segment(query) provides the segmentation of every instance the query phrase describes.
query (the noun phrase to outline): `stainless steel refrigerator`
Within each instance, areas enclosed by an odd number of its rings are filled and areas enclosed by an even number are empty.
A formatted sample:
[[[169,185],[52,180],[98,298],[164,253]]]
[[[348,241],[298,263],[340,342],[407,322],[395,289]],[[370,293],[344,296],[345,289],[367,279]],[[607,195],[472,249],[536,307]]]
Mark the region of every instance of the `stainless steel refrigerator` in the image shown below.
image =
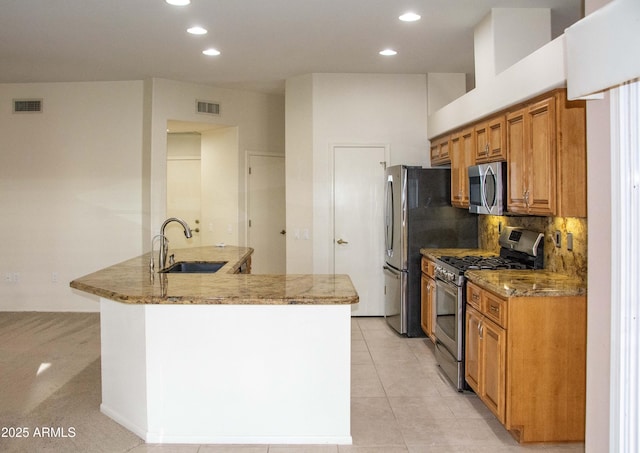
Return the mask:
[[[478,243],[478,216],[470,213],[466,210],[452,207],[450,200],[450,169],[425,169],[417,167],[399,165],[386,168],[385,209],[384,217],[385,251],[384,275],[385,279],[385,317],[388,324],[401,334],[411,337],[425,336],[420,326],[421,304],[421,248],[476,248]]]

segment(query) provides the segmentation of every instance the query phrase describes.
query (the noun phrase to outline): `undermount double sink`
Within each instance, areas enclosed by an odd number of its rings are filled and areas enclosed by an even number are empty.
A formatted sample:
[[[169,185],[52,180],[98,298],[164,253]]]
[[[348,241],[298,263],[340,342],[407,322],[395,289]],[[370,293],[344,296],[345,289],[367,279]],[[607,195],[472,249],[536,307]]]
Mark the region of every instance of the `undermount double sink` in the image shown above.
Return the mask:
[[[206,262],[207,261],[179,261],[160,271],[162,273],[214,273],[221,269],[225,265],[227,264],[227,261]]]

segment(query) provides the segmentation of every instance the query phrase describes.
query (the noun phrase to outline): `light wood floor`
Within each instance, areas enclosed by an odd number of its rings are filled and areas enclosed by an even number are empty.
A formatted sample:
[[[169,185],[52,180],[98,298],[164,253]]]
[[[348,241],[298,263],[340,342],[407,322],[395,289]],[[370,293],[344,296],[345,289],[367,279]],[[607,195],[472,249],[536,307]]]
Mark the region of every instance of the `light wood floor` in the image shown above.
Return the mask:
[[[543,451],[548,452],[583,452],[583,444],[519,446],[472,393],[460,394],[442,377],[435,362],[432,346],[426,340],[401,338],[388,328],[382,318],[353,318],[352,323],[352,446],[296,446],[150,445],[101,413],[99,315],[94,313],[18,313],[0,312],[0,446],[0,452],[164,452],[189,453],[228,452],[257,453],[336,453],[341,452],[410,453]],[[26,437],[14,437],[19,433]]]

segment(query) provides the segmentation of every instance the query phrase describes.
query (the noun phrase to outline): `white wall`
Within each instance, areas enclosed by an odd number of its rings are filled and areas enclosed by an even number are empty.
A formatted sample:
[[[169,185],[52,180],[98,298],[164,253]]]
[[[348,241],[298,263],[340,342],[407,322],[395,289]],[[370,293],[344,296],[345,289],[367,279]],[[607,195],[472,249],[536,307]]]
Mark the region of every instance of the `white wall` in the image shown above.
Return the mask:
[[[390,164],[428,165],[428,143],[426,135],[427,104],[425,75],[355,74],[312,74],[288,80],[286,89],[287,107],[286,113],[287,197],[287,230],[309,228],[310,240],[287,238],[287,268],[289,273],[295,266],[296,272],[328,273],[333,271],[331,194],[332,182],[332,146],[341,144],[388,145],[390,152]],[[290,205],[290,193],[295,193],[296,203]],[[311,201],[311,209],[302,203]]]
[[[0,265],[0,310],[69,311],[98,311],[98,299],[70,289],[68,283],[73,279],[149,251],[151,232],[157,232],[166,217],[166,181],[167,119],[205,122],[209,119],[195,112],[195,98],[220,102],[223,110],[217,124],[237,125],[236,153],[228,157],[234,167],[229,173],[230,195],[225,201],[236,199],[235,218],[240,219],[232,228],[231,241],[241,242],[244,213],[244,161],[245,149],[283,150],[284,146],[284,97],[160,80],[143,81],[22,84],[0,84],[0,206],[4,221],[0,226],[3,259]],[[16,98],[43,98],[44,111],[40,114],[12,114],[12,100]]]
[[[166,216],[166,158],[167,138],[166,129],[168,120],[178,120],[238,127],[236,164],[235,176],[230,176],[235,182],[238,195],[237,224],[232,226],[232,237],[237,238],[241,246],[246,236],[245,177],[245,150],[250,149],[258,149],[268,151],[279,151],[284,149],[284,100],[282,96],[272,95],[193,84],[163,79],[153,79],[144,82],[149,99],[149,142],[145,151],[149,154],[150,162],[149,176],[150,180],[149,203],[150,220],[149,245],[151,235],[157,233]],[[221,107],[221,114],[217,116],[201,114],[195,111],[195,99],[219,103]]]
[[[312,231],[314,212],[313,197],[313,75],[304,75],[286,80],[286,106],[285,110],[286,136],[285,150],[286,158],[285,162],[286,194],[286,230],[292,233],[295,229]],[[286,239],[286,265],[287,273],[313,273],[313,249],[311,240],[296,240],[293,234],[287,234]]]
[[[587,370],[586,433],[585,452],[590,453],[604,452],[609,450],[611,396],[610,392],[611,340],[611,270],[612,259],[611,224],[617,219],[612,219],[611,204],[611,157],[610,104],[608,95],[602,100],[587,101],[587,148],[588,188],[588,252],[589,274],[588,281]],[[587,15],[607,4],[610,0],[585,0],[585,11]]]
[[[0,264],[0,310],[94,311],[98,309],[97,299],[88,298],[70,289],[68,284],[72,279],[142,253],[143,248],[142,205],[142,162],[143,82],[125,82],[14,84],[0,84],[0,209],[3,219],[0,225],[2,260]],[[43,98],[43,114],[11,114],[13,98]],[[18,282],[7,282],[5,276],[18,273]]]
[[[202,245],[211,245],[222,243],[233,245],[240,244],[239,229],[239,207],[240,195],[238,190],[240,176],[245,173],[239,170],[239,160],[245,154],[238,151],[239,127],[229,127],[201,133],[201,145],[202,185],[201,212],[202,216],[200,229]]]
[[[484,80],[482,84],[429,116],[428,123],[428,133],[430,139],[503,109],[548,91],[565,85],[566,77],[564,50],[564,36],[560,36],[504,71],[491,80]]]

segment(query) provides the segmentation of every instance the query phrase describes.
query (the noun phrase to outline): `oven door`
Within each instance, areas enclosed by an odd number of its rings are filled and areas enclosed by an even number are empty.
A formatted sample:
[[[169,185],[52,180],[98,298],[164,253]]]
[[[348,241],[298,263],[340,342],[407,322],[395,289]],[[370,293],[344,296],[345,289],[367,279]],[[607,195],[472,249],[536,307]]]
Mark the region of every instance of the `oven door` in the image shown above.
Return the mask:
[[[462,296],[463,288],[442,280],[436,278],[436,315],[435,334],[436,338],[450,353],[457,361],[463,360],[463,340],[462,335],[463,331],[461,323],[463,321],[462,306],[463,301]]]

